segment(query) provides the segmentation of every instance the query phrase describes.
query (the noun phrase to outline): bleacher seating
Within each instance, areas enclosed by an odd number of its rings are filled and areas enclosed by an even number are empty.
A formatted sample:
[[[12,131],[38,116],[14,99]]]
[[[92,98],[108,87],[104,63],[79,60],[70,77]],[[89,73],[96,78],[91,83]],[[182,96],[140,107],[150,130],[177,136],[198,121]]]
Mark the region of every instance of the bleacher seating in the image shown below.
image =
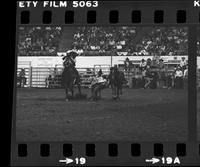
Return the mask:
[[[100,27],[95,26],[91,27],[77,27],[72,30],[70,28],[71,35],[67,34],[68,28],[63,27],[20,27],[19,32],[19,41],[18,46],[19,52],[19,56],[56,56],[58,51],[66,51],[66,49],[76,49],[83,55],[91,55],[95,56],[108,55],[116,55],[120,52],[122,53],[126,53],[126,55],[156,55],[154,54],[163,55],[187,55],[188,45],[188,37],[187,28],[181,27],[127,27],[123,26],[119,27]],[[66,48],[64,46],[66,43]],[[68,37],[68,39],[64,38]]]
[[[49,56],[53,55],[55,56],[57,54],[58,46],[60,42],[61,32],[61,27],[20,27],[19,29],[18,48],[18,55],[21,56]]]

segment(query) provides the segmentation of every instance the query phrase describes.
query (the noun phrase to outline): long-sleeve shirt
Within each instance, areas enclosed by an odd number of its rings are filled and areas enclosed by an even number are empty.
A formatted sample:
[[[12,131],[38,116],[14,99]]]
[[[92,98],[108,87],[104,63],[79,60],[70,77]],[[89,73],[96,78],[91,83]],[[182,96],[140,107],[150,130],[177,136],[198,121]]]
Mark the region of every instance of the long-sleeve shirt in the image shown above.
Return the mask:
[[[175,73],[175,77],[183,77],[183,72],[181,70],[177,70]]]

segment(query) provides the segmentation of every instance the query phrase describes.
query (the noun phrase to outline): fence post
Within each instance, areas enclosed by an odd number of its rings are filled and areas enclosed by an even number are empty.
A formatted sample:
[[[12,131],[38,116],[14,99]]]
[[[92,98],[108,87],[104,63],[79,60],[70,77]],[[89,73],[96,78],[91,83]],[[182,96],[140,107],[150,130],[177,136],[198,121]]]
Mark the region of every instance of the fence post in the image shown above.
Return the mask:
[[[29,74],[29,83],[30,81],[29,85],[31,89],[32,86],[32,67],[30,65]]]

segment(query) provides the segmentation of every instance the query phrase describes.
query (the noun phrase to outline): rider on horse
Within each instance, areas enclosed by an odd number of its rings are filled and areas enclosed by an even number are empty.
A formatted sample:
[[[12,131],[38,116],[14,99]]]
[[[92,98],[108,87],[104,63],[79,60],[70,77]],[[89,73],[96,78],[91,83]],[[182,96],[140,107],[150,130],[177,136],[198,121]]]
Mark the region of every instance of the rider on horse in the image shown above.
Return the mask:
[[[66,55],[67,56],[65,56],[62,58],[64,62],[64,66],[66,67],[67,66],[71,66],[75,67],[76,65],[76,58],[78,55],[79,54],[75,51],[71,50],[69,50]]]
[[[63,57],[63,63],[64,69],[62,73],[62,82],[61,80],[62,85],[65,89],[66,93],[66,101],[68,101],[70,96],[68,95],[69,91],[70,91],[72,95],[71,95],[73,98],[73,89],[74,85],[77,85],[79,92],[80,96],[81,94],[80,77],[78,72],[76,68],[75,67],[75,59],[78,55],[79,54],[75,51],[71,50],[67,52],[66,56]]]
[[[78,53],[77,52],[73,50],[69,50],[66,55],[67,56],[65,56],[61,59],[63,59],[63,64],[65,68],[67,67],[71,67],[76,75],[78,79],[79,74],[76,68],[75,69],[76,63],[76,58],[78,55]]]

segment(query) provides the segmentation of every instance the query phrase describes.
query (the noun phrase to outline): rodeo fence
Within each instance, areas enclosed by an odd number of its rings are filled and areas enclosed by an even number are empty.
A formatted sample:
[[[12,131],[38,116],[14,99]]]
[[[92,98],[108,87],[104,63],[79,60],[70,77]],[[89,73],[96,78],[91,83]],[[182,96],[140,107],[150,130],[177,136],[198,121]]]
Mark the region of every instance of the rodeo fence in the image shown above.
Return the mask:
[[[28,62],[22,61],[24,62],[18,62],[17,76],[18,76],[22,68],[23,69],[25,70],[25,74],[26,82],[23,86],[24,87],[47,88],[60,88],[61,86],[61,75],[63,70],[63,66],[62,64],[58,64],[53,67],[33,67],[31,66],[31,62],[26,61]],[[81,86],[84,87],[89,87],[91,83],[91,77],[98,73],[98,72],[101,68],[103,75],[108,75],[110,71],[110,65],[104,64],[97,64],[92,68],[77,68],[78,71],[80,75],[81,81]],[[123,70],[125,69],[124,64],[118,64],[119,69],[124,71],[125,78],[127,82],[125,86],[127,86],[131,88],[133,85],[133,78],[141,77],[140,71],[138,67],[141,61],[140,60],[136,60],[131,62],[135,65],[133,67],[128,69],[129,70]],[[181,62],[177,61],[173,61],[171,62],[169,61],[166,63],[168,67],[168,72],[172,72],[175,66]],[[200,86],[200,77],[198,77],[198,89]],[[17,83],[19,87],[19,85],[20,79],[18,77]],[[198,68],[198,73],[200,73],[199,69]]]
[[[22,87],[26,87],[45,88],[60,88],[61,86],[61,77],[63,69],[64,68],[60,66],[62,65],[56,65],[56,67],[31,67],[24,66],[26,67],[20,66],[21,67],[17,69],[17,77],[22,69],[26,70],[25,71],[26,84]],[[89,87],[91,83],[91,77],[99,71],[100,68],[105,76],[109,74],[110,65],[95,65],[95,67],[93,68],[77,68],[78,71],[81,79],[81,86],[84,87]],[[20,81],[19,78],[17,83],[19,87],[19,84]]]
[[[23,70],[24,68],[25,72],[26,84],[22,87],[26,87],[45,88],[61,88],[61,77],[63,69],[63,68],[58,66],[56,67],[48,67],[50,68],[44,67],[24,67],[26,68],[21,67],[17,69],[17,74],[18,76],[22,68]],[[78,71],[81,79],[81,86],[86,88],[90,86],[91,84],[91,77],[98,73],[99,70],[101,69],[103,73],[103,75],[107,76],[109,74],[110,70],[110,66],[104,65],[95,65],[95,67],[93,68],[77,68]],[[125,72],[125,79],[129,82],[126,84],[130,85],[132,80],[130,78],[135,75],[135,71],[131,70],[129,72]],[[19,87],[19,84],[20,81],[19,78],[17,83]]]
[[[61,88],[61,77],[63,69],[62,67],[58,66],[54,67],[48,67],[50,68],[44,67],[27,67],[23,68],[23,67],[18,68],[17,73],[18,76],[22,68],[23,70],[24,68],[25,72],[26,84],[22,86],[24,87],[43,88]],[[77,68],[78,71],[81,79],[81,86],[87,88],[91,85],[91,77],[92,77],[97,74],[100,69],[102,70],[103,74],[103,75],[108,76],[108,75],[110,71],[110,66],[108,65],[95,65],[95,67],[93,68]],[[131,87],[132,83],[132,78],[137,72],[138,74],[137,69],[131,69],[130,71],[124,72],[125,76],[125,78],[127,81],[127,86]],[[19,84],[20,81],[19,78],[17,83],[19,87]]]

